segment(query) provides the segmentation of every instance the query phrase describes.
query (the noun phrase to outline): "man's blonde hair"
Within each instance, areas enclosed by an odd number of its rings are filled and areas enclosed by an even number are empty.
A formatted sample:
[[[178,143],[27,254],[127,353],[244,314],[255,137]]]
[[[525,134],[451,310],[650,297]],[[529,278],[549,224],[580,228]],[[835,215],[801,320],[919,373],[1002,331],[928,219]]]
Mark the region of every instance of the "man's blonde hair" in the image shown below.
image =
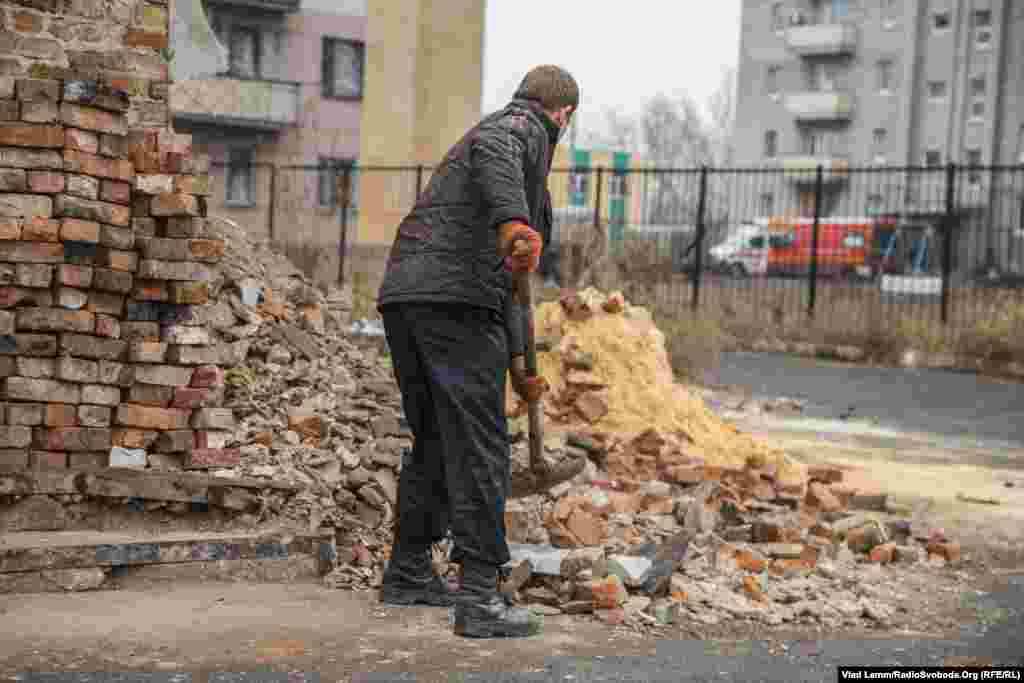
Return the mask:
[[[530,70],[523,79],[515,94],[515,99],[524,99],[536,101],[545,109],[552,112],[556,111],[566,106],[570,106],[575,112],[579,102],[579,89],[575,80],[569,72],[562,68],[554,65],[541,65]]]

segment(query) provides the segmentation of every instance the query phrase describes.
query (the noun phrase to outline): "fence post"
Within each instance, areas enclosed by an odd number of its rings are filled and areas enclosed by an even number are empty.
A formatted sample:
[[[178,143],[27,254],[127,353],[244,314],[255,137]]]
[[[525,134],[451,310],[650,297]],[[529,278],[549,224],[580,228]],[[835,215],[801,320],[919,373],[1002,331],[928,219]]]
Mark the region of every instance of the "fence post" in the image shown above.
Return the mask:
[[[344,282],[348,232],[348,214],[350,203],[350,198],[351,176],[353,168],[353,164],[345,164],[339,181],[338,192],[340,198],[341,212],[341,218],[339,246],[339,260],[338,285],[342,286]]]
[[[269,191],[268,226],[268,235],[271,243],[275,242],[276,198],[276,189],[278,168],[276,164],[271,164],[271,171]]]
[[[949,314],[950,284],[952,265],[952,254],[953,242],[952,235],[955,218],[955,195],[956,163],[949,162],[946,169],[945,215],[943,222],[943,245],[941,295],[941,321],[943,325],[948,324]]]
[[[700,173],[699,194],[696,221],[696,238],[692,298],[691,307],[694,312],[698,311],[700,299],[700,291],[703,263],[703,249],[706,229],[705,220],[709,169],[705,164],[701,169]]]
[[[416,168],[416,199],[418,202],[419,196],[422,192],[422,183],[424,168],[423,164],[419,164]]]
[[[603,167],[598,167],[597,169],[595,197],[595,206],[593,224],[595,231],[599,231],[601,223],[601,215],[603,175]]]
[[[809,282],[808,317],[813,319],[815,314],[817,286],[819,240],[819,228],[824,182],[823,174],[824,170],[823,164],[819,164],[816,171],[815,186],[815,195],[812,234],[812,239]]]

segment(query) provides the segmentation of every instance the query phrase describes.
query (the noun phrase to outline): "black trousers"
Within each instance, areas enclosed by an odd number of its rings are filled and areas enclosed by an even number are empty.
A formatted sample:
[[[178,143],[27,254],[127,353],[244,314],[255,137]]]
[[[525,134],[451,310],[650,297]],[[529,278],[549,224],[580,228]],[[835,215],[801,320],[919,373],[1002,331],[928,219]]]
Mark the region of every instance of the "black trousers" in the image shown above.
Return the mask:
[[[413,447],[402,467],[398,490],[399,528],[392,561],[400,561],[401,556],[415,556],[444,537],[449,527],[454,535],[453,562],[475,561],[490,565],[501,565],[510,560],[503,517],[510,484],[510,452],[505,405],[506,380],[509,358],[507,332],[501,316],[484,308],[463,305],[399,304],[384,308],[382,315],[396,379],[401,391],[404,411],[414,437]]]

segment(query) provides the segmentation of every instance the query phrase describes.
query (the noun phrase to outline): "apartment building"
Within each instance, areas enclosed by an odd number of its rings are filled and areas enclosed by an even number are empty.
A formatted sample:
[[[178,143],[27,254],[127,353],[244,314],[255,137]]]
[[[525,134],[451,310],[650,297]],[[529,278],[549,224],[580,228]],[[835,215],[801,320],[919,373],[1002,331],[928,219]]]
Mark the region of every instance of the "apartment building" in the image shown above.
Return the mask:
[[[823,213],[897,212],[924,216],[945,210],[945,180],[941,173],[851,175],[843,172],[849,166],[941,167],[950,162],[975,165],[1008,165],[1024,163],[1024,3],[1017,0],[744,0],[738,85],[736,144],[738,161],[745,165],[779,166],[787,171],[779,182],[765,182],[757,199],[757,212],[765,216],[795,208],[805,215],[813,210],[814,167],[826,167]],[[957,178],[956,209],[986,213],[1011,236],[1024,226],[1019,184],[995,181],[985,173],[967,173]]]
[[[449,145],[480,117],[485,0],[176,0],[173,71],[180,71],[169,91],[175,129],[193,135],[194,144],[211,154],[213,192],[209,211],[283,243],[293,258],[317,273],[317,279],[337,278],[344,252],[352,264],[379,271],[398,222],[415,200],[416,176],[396,167],[435,164]],[[338,210],[339,177],[355,164],[349,212],[343,217]]]

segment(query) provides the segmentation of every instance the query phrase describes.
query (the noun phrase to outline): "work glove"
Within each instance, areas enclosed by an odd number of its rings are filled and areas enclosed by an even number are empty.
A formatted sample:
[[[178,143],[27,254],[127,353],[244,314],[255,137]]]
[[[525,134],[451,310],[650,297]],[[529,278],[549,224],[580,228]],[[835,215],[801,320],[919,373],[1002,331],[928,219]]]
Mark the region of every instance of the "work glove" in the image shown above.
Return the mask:
[[[528,403],[534,403],[540,400],[550,389],[548,382],[541,376],[527,377],[525,370],[525,363],[522,357],[518,357],[513,360],[510,369],[511,378],[513,389],[520,398]]]
[[[527,225],[517,221],[502,224],[499,235],[499,251],[505,258],[505,268],[514,274],[533,273],[538,269],[543,243],[542,236]]]

